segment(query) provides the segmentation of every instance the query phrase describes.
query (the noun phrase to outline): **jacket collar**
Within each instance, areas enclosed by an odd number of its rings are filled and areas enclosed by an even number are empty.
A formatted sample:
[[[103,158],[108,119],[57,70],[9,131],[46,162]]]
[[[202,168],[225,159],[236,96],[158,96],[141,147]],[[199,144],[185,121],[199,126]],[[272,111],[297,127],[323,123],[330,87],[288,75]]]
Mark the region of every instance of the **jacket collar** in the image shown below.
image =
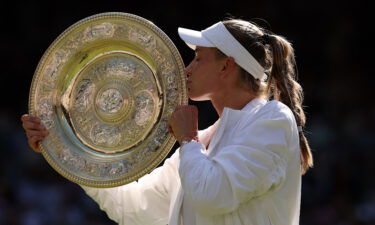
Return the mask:
[[[223,135],[226,128],[231,127],[237,124],[238,121],[245,115],[250,116],[255,113],[268,102],[266,100],[262,98],[255,98],[245,105],[241,110],[237,110],[225,107],[224,106],[223,112],[221,116],[214,126],[217,126],[217,129],[210,142],[210,144],[208,150],[208,154],[211,155],[216,146],[219,142]]]
[[[264,106],[267,102],[267,100],[263,98],[256,98],[252,100],[247,104],[245,105],[243,109],[239,110],[242,111],[248,111],[252,112],[259,109],[259,107],[260,107]],[[232,110],[236,111],[237,110],[231,109]],[[228,109],[230,109],[229,107]]]

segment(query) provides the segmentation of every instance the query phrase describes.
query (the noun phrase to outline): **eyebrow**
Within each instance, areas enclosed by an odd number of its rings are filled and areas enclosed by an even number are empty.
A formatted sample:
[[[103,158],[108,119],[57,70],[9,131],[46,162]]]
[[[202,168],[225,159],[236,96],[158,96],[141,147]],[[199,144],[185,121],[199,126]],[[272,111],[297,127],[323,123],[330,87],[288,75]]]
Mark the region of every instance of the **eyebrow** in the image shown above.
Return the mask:
[[[196,56],[201,52],[201,48],[196,48],[195,51],[195,56]]]

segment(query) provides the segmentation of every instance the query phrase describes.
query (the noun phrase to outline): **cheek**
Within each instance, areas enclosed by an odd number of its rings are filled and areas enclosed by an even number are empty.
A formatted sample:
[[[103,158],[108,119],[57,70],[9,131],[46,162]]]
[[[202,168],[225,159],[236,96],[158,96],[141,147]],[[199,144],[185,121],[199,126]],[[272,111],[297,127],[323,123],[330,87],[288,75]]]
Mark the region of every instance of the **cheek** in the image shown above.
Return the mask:
[[[192,73],[192,72],[194,69],[194,61],[191,61],[187,67],[185,67],[185,73],[187,74]]]

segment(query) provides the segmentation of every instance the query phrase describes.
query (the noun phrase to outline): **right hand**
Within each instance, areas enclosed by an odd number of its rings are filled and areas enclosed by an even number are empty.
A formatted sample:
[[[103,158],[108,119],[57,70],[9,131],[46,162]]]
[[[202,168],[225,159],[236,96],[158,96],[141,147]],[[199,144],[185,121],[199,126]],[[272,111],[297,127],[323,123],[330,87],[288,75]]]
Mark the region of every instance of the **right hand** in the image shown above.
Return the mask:
[[[21,118],[23,128],[24,128],[28,141],[29,146],[36,152],[40,153],[42,151],[39,147],[39,142],[43,140],[49,133],[46,128],[42,125],[41,120],[37,117],[26,114],[23,114]]]

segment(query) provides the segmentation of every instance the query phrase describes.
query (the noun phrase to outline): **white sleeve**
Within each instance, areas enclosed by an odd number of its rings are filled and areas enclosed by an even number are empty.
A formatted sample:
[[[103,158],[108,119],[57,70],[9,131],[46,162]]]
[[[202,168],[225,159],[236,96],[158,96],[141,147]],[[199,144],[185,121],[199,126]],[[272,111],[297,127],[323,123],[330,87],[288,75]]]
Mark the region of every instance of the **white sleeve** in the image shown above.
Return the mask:
[[[112,188],[93,188],[80,185],[89,196],[97,202],[102,210],[104,210],[111,219],[120,224],[133,225],[148,224],[156,225],[167,224],[168,220],[170,200],[170,192],[172,185],[175,185],[176,180],[178,180],[177,164],[178,156],[178,151],[171,158],[166,160],[163,166],[156,169],[151,173],[143,177],[137,182],[133,182],[123,186]]]
[[[180,164],[179,169],[181,184],[185,194],[198,212],[204,215],[216,215],[228,213],[237,209],[241,203],[248,201],[269,191],[278,186],[285,178],[287,162],[291,155],[288,146],[289,138],[291,135],[291,122],[289,118],[281,113],[277,113],[280,115],[266,117],[253,122],[234,132],[230,143],[221,149],[219,149],[214,157],[210,158],[204,153],[204,146],[198,142],[191,142],[183,146],[180,150]]]

